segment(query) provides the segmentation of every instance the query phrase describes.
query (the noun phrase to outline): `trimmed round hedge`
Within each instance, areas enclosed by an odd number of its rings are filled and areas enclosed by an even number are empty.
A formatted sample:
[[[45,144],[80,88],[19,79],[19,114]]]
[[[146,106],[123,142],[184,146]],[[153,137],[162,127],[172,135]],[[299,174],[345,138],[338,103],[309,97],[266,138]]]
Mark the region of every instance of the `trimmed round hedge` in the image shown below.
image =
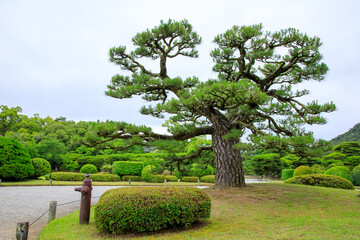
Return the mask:
[[[211,199],[203,190],[191,187],[137,187],[133,188],[121,188],[108,190],[101,196],[95,207],[95,221],[98,228],[103,231],[112,233],[137,232],[154,231],[174,226],[189,227],[195,222],[203,218],[209,218],[211,211]]]
[[[34,172],[35,170],[34,177],[38,177],[43,176],[51,172],[51,167],[50,163],[46,160],[42,158],[34,158],[31,160],[34,167]]]
[[[298,167],[294,170],[293,177],[298,176],[300,176],[310,174],[314,174],[314,170],[307,166],[300,166]]]
[[[334,188],[349,189],[354,189],[354,185],[350,182],[344,178],[332,175],[318,174],[307,174],[309,175],[296,176],[292,178],[285,180],[284,183],[291,184],[299,184],[317,186]]]
[[[98,172],[98,170],[96,166],[92,164],[86,164],[82,166],[80,170],[80,173],[88,173],[92,174],[90,173],[94,174]]]

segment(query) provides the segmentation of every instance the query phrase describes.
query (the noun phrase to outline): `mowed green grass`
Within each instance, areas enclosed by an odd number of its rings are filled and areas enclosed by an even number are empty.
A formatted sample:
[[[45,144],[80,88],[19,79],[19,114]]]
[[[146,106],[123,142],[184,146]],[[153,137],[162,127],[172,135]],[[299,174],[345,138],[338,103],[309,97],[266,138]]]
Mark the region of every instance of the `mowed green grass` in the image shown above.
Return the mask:
[[[210,189],[205,190],[212,199],[212,213],[210,218],[194,225],[189,229],[181,229],[163,230],[159,232],[152,233],[112,235],[103,233],[97,230],[94,221],[94,209],[93,207],[89,225],[78,225],[79,213],[75,212],[65,217],[53,221],[43,229],[39,239],[52,239],[56,240],[65,239],[167,239],[175,240],[180,239],[290,239],[359,239],[360,233],[360,204],[359,191],[344,190],[297,185],[275,184],[249,184],[245,189],[218,190]]]

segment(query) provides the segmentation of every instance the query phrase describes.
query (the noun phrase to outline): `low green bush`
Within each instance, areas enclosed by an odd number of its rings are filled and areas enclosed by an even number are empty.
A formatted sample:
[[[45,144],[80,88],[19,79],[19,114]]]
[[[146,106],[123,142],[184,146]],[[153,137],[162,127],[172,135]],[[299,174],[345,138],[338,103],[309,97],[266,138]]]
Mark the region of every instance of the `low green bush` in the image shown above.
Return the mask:
[[[112,165],[108,164],[106,164],[102,166],[101,169],[102,172],[113,173],[112,169],[113,169]]]
[[[121,188],[108,190],[101,196],[95,207],[95,219],[96,227],[103,231],[112,233],[135,232],[155,231],[166,228],[173,227],[190,227],[191,224],[203,218],[209,218],[211,211],[211,199],[203,190],[190,187],[138,187],[136,188]]]
[[[360,171],[360,165],[359,165],[355,167],[354,167],[351,172],[353,173],[357,171]]]
[[[123,181],[128,181],[130,180],[136,182],[141,182],[143,179],[139,176],[126,175],[122,177]]]
[[[285,180],[290,178],[293,177],[294,173],[295,170],[293,169],[283,169],[282,172],[281,176],[281,180],[285,181]]]
[[[141,174],[141,178],[146,181],[149,182],[153,181],[152,180],[153,175],[152,173],[152,169],[153,169],[156,167],[152,165],[147,165],[149,166],[145,166],[142,171]]]
[[[200,179],[201,182],[215,183],[215,175],[206,175],[202,177]]]
[[[82,166],[80,170],[80,173],[88,173],[93,174],[98,172],[97,167],[95,165],[91,164],[86,164]]]
[[[296,176],[286,180],[285,181],[284,183],[289,184],[299,184],[317,186],[334,188],[349,189],[354,189],[354,187],[352,183],[345,179],[344,178],[332,175],[318,174],[310,174],[306,175]]]
[[[352,183],[353,183],[353,178],[351,174],[347,172],[337,172],[333,175],[341,177],[347,180]]]
[[[342,166],[334,166],[324,172],[324,174],[331,175],[333,175],[345,178],[346,179],[352,183],[353,183],[353,179],[350,172],[348,167]]]
[[[138,175],[140,176],[144,165],[142,162],[126,161],[117,161],[113,163],[113,173],[119,175],[119,176],[128,175]]]
[[[152,175],[152,179],[151,182],[157,183],[161,183],[165,181],[166,177],[165,175],[155,174],[156,175]]]
[[[101,169],[101,168],[106,162],[107,156],[105,155],[99,155],[95,156],[83,156],[76,159],[76,160],[78,164],[80,169],[83,165],[88,164],[96,165],[97,169]]]
[[[34,167],[34,177],[38,177],[43,176],[51,172],[51,167],[50,163],[46,160],[42,158],[34,158],[31,160]]]
[[[311,167],[314,171],[315,174],[323,174],[325,172],[325,168],[322,166],[318,164],[315,164],[312,166]]]
[[[338,172],[345,172],[350,173],[349,168],[344,166],[336,166],[332,167],[328,169],[323,173],[329,175],[334,175]]]
[[[197,177],[184,177],[180,180],[183,182],[198,182],[199,178]]]
[[[360,170],[353,172],[353,176],[352,174],[354,184],[357,186],[360,186]]]
[[[96,181],[101,182],[114,182],[121,181],[120,177],[119,176],[114,174],[110,174],[106,173],[107,174],[102,173],[98,173],[96,174],[92,174],[90,177],[92,180],[96,182]]]
[[[294,178],[296,176],[300,176],[310,174],[314,174],[314,170],[307,166],[301,166],[297,167],[294,171],[294,175],[293,173]]]
[[[178,182],[178,178],[176,176],[172,175],[165,175],[167,181],[170,182]]]
[[[52,174],[51,172],[50,178],[56,181],[82,181],[86,178],[85,177],[83,173],[63,172],[53,172]],[[93,181],[109,182],[120,181],[120,177],[118,175],[112,174],[103,174],[97,173],[99,174],[91,174],[90,177]]]

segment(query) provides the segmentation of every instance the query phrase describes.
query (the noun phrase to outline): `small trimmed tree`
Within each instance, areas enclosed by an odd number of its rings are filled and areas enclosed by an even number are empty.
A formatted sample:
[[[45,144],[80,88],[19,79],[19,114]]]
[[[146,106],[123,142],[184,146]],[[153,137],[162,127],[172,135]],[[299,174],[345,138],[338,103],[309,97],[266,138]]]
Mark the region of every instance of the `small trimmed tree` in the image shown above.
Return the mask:
[[[0,137],[0,178],[7,180],[22,180],[31,177],[34,173],[34,168],[31,161],[30,155],[26,149],[18,141],[8,138],[4,137]]]
[[[41,158],[34,158],[31,160],[34,167],[34,177],[39,177],[47,174],[51,172],[51,167],[50,163],[46,160]]]

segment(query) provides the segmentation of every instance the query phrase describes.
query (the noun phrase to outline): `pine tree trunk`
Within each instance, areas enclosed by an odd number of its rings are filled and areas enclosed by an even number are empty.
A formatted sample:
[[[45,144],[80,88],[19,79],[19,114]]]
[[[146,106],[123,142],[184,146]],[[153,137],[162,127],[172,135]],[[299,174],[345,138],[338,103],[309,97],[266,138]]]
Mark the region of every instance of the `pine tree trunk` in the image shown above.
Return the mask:
[[[235,187],[245,187],[245,179],[243,170],[242,161],[240,150],[234,148],[234,145],[238,143],[238,141],[228,140],[224,139],[224,136],[229,133],[229,130],[217,128],[213,133],[212,136],[213,149],[215,157],[216,168],[216,172],[214,188],[219,188],[221,189]]]

